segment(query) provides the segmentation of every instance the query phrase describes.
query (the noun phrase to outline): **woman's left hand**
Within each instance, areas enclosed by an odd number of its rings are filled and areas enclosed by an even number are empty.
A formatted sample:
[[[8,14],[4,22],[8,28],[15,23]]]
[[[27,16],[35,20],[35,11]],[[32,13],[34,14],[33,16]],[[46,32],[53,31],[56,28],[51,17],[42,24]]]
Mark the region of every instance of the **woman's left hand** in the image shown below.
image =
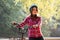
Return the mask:
[[[36,25],[33,25],[33,29],[34,28],[38,27],[37,23]]]

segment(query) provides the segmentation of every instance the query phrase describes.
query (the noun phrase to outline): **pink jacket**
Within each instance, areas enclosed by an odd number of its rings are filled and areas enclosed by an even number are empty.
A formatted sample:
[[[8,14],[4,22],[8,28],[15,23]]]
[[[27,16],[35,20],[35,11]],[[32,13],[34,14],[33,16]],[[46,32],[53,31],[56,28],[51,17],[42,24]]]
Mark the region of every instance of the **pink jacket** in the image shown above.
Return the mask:
[[[18,27],[25,27],[23,26],[27,24],[28,28],[28,36],[31,37],[38,37],[42,36],[40,30],[41,26],[40,28],[41,21],[41,17],[31,18],[30,16],[26,18],[23,22],[19,24],[20,25],[16,27],[20,28]],[[34,28],[31,26],[36,25],[37,23],[38,27]]]

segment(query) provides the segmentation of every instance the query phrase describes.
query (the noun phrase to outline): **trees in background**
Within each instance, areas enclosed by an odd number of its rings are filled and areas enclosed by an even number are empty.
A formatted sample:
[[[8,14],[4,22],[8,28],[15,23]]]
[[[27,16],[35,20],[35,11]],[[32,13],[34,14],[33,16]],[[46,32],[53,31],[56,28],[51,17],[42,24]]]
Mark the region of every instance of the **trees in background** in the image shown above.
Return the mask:
[[[33,5],[36,4],[38,6],[39,14],[37,14],[42,17],[42,22],[43,24],[42,24],[42,32],[44,36],[50,37],[49,36],[53,36],[55,35],[58,36],[56,31],[58,30],[59,27],[60,27],[59,25],[60,25],[60,0],[57,1],[57,0],[36,0],[36,1],[35,0],[0,0],[0,37],[19,37],[20,36],[18,32],[18,28],[14,27],[11,23],[12,21],[16,21],[18,23],[20,22],[21,23],[26,16],[27,15],[29,14],[29,9],[31,5]],[[56,32],[54,35],[54,32]],[[55,30],[57,30],[55,31]],[[60,31],[60,30],[59,30]]]

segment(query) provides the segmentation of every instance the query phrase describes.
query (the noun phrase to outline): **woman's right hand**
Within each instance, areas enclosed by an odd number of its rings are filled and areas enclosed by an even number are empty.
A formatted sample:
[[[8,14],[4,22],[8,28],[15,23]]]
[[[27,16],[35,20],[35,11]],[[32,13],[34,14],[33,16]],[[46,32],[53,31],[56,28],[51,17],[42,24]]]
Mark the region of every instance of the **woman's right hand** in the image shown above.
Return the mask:
[[[13,20],[12,25],[18,25],[18,23],[14,21]]]
[[[14,26],[19,27],[19,24],[17,22],[13,21],[12,23],[11,21],[12,25],[16,25]],[[22,28],[18,28],[24,30],[24,28],[20,27]]]

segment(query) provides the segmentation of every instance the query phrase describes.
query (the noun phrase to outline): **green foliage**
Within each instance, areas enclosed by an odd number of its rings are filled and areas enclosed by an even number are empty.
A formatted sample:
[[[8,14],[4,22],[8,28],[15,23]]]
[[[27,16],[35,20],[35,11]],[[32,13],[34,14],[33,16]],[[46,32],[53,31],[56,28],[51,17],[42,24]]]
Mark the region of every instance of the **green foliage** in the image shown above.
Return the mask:
[[[29,8],[32,4],[36,4],[38,6],[39,14],[40,15],[42,16],[42,32],[44,36],[48,37],[53,34],[50,34],[53,32],[50,30],[54,30],[52,29],[57,30],[58,26],[59,24],[60,26],[60,0],[35,0],[37,1],[33,0],[0,0],[0,37],[18,37],[22,35],[19,35],[18,30],[19,29],[13,26],[12,26],[11,22],[14,21],[16,21],[18,24],[20,21],[20,24],[29,12]],[[55,35],[58,35],[56,34],[52,33]],[[26,28],[26,27],[25,26],[25,28]]]
[[[18,4],[15,6],[14,0],[0,0],[0,37],[18,37],[18,32],[17,31],[18,29],[13,26],[12,26],[11,22],[13,21],[20,22],[24,19],[27,14],[25,13],[22,7],[22,4],[20,2],[18,6]]]

